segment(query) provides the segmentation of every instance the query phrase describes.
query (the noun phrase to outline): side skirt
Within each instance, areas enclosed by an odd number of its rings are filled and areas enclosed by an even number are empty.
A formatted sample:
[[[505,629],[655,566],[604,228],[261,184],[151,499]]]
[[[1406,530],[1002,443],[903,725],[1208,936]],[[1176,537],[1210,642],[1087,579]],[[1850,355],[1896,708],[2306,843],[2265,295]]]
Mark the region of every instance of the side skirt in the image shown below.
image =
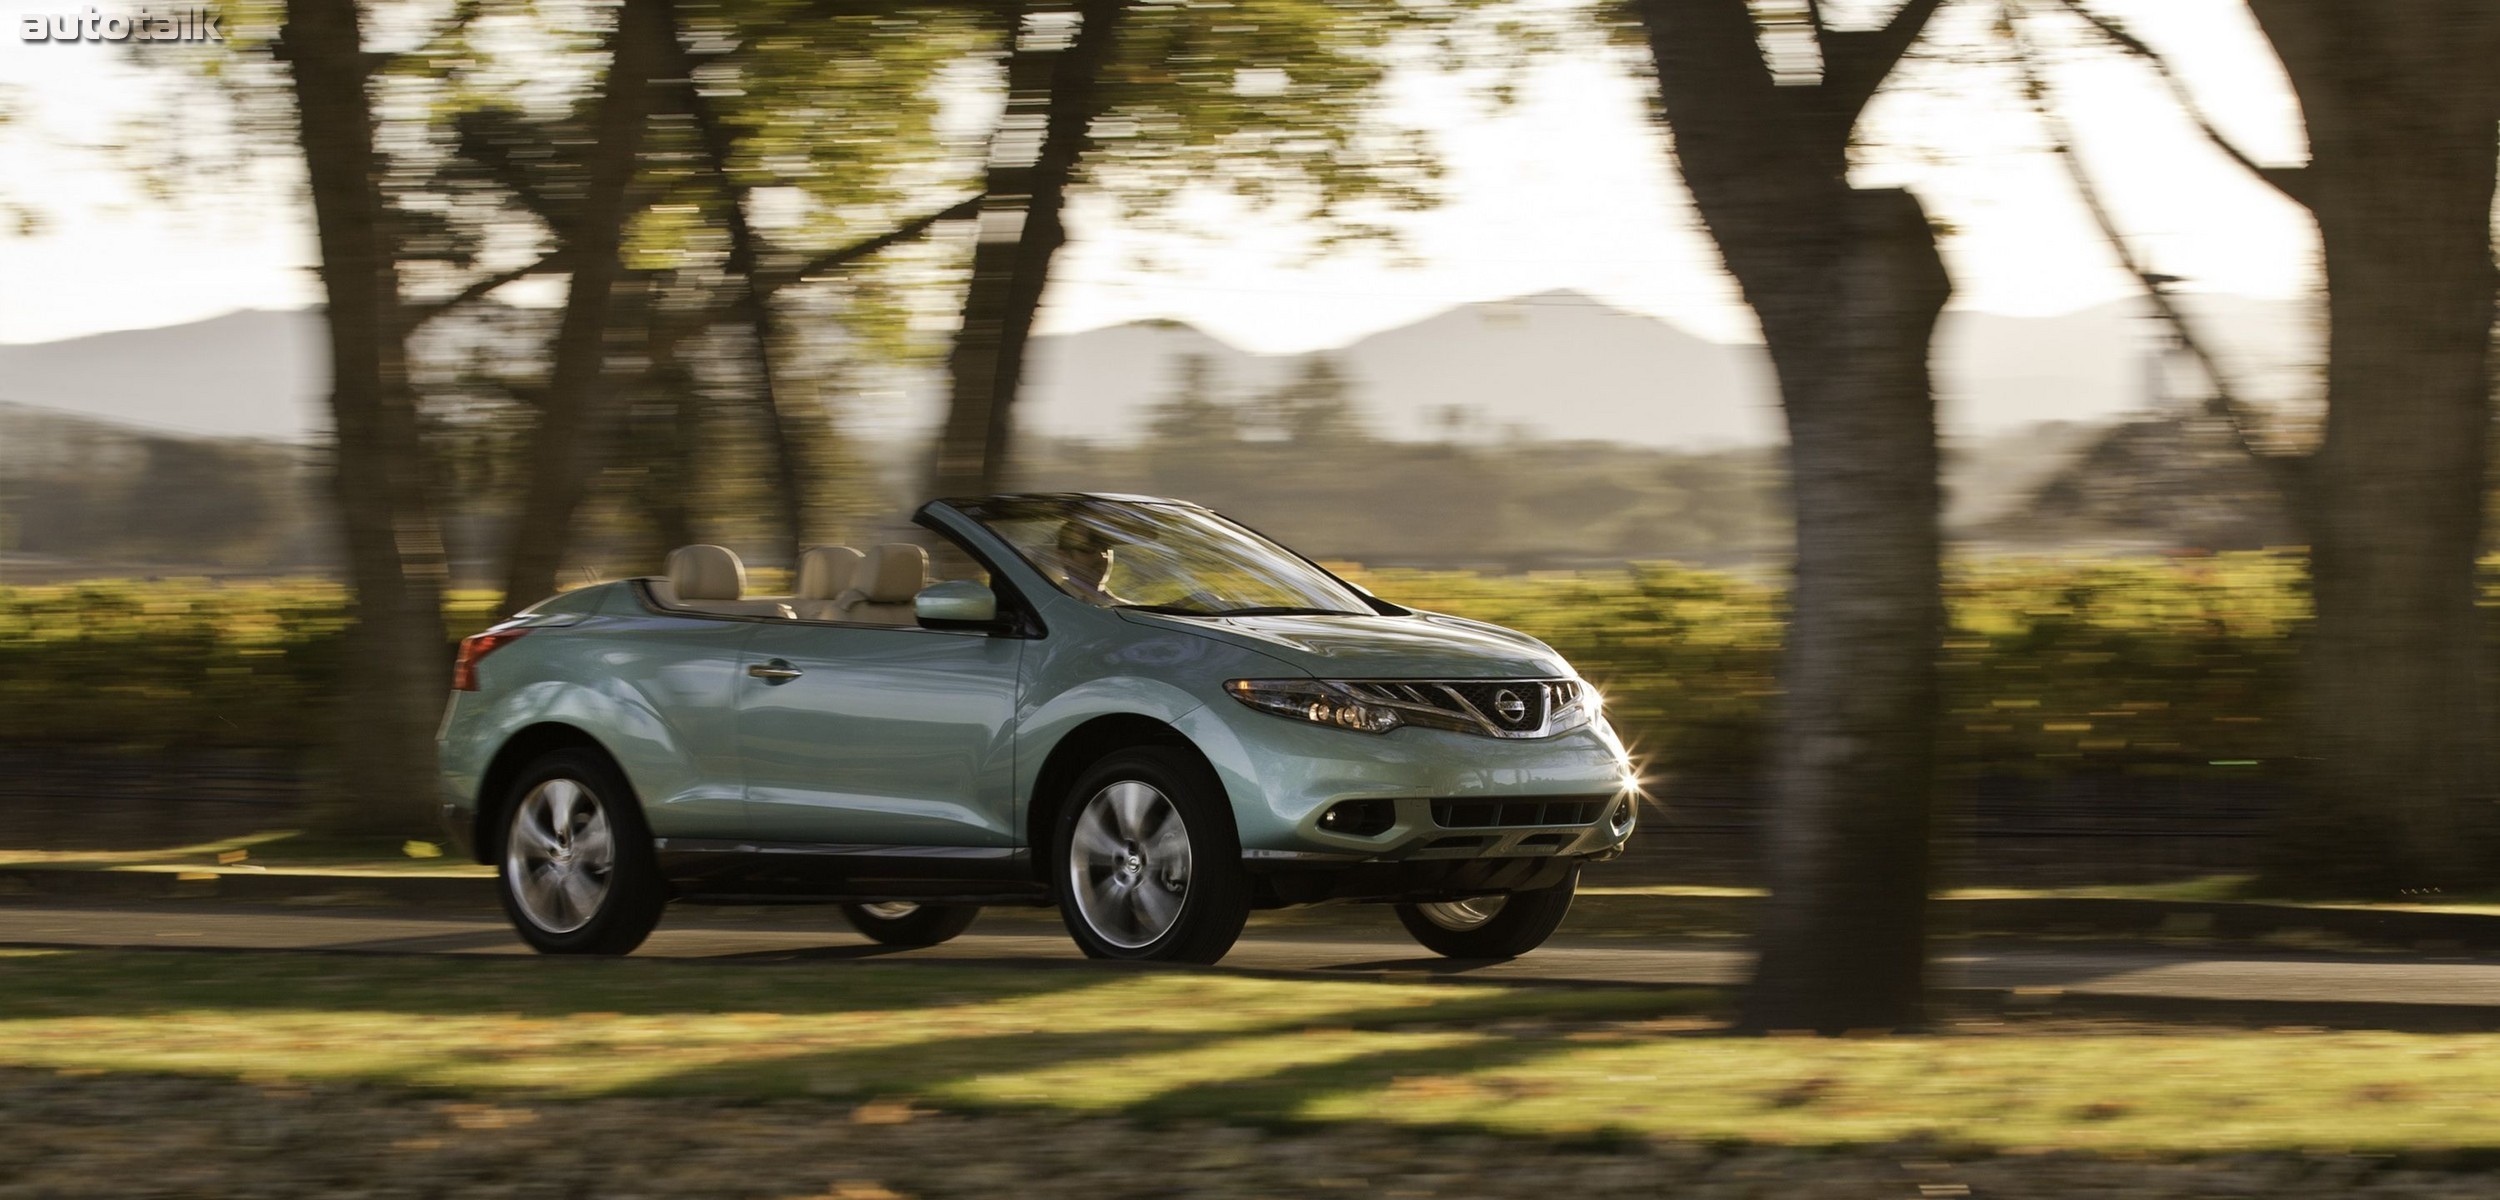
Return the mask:
[[[721,839],[659,838],[654,847],[662,873],[679,899],[726,903],[784,903],[905,901],[1011,905],[1046,905],[1051,899],[1032,869],[1029,850],[1018,847],[946,847],[757,842]]]

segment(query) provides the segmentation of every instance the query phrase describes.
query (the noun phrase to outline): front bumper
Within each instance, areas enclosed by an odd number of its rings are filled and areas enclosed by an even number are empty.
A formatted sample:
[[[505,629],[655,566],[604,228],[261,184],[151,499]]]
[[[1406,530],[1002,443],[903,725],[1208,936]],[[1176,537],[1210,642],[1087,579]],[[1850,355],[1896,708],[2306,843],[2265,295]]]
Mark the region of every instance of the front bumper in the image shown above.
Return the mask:
[[[1515,741],[1412,726],[1375,736],[1300,722],[1227,702],[1197,709],[1179,721],[1181,731],[1209,757],[1231,800],[1247,866],[1260,875],[1342,869],[1369,863],[1425,865],[1530,860],[1583,861],[1619,854],[1638,822],[1638,779],[1620,742],[1603,721],[1551,738]],[[1377,832],[1353,833],[1321,827],[1322,815],[1345,800],[1383,802],[1393,815]],[[1428,878],[1455,868],[1434,868],[1411,873]]]

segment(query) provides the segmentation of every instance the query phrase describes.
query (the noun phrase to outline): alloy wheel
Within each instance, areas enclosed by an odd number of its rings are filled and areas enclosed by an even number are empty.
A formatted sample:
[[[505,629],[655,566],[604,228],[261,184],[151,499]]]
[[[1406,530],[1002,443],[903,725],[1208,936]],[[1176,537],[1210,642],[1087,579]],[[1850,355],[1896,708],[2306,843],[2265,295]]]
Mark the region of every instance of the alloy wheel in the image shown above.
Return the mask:
[[[566,934],[583,928],[598,914],[613,881],[616,855],[613,833],[607,812],[596,794],[578,780],[559,777],[546,780],[530,791],[517,806],[506,841],[506,884],[519,908],[529,920],[547,933]]]
[[[1451,902],[1418,903],[1415,908],[1425,919],[1442,928],[1456,932],[1465,932],[1481,927],[1498,915],[1504,906],[1505,897],[1491,896]]]
[[[1123,950],[1142,949],[1165,935],[1179,918],[1189,887],[1193,863],[1191,839],[1185,821],[1171,799],[1152,785],[1134,779],[1115,781],[1095,793],[1080,812],[1073,829],[1068,856],[1069,886],[1079,912],[1095,935]]]

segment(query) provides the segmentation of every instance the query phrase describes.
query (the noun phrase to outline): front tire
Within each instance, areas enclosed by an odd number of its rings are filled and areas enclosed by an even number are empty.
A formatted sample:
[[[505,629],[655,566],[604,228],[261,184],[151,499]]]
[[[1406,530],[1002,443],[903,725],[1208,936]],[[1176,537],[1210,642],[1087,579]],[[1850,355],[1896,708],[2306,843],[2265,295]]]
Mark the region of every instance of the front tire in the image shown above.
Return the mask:
[[[1576,868],[1563,881],[1549,888],[1445,903],[1401,902],[1395,906],[1399,919],[1413,937],[1426,948],[1444,956],[1459,959],[1509,959],[1526,953],[1543,944],[1561,924],[1575,895],[1578,872]]]
[[[847,903],[840,906],[844,916],[857,931],[880,944],[902,947],[929,947],[948,941],[964,932],[979,914],[979,906],[888,902],[884,903]]]
[[[1211,964],[1221,959],[1236,941],[1247,919],[1251,896],[1228,798],[1206,764],[1186,749],[1156,746],[1116,752],[1090,767],[1074,785],[1058,819],[1052,859],[1063,919],[1075,942],[1091,958]]]
[[[505,801],[497,851],[499,899],[522,940],[543,954],[624,955],[638,947],[659,922],[667,891],[657,866],[652,839],[628,782],[605,754],[583,747],[547,753],[520,774]]]

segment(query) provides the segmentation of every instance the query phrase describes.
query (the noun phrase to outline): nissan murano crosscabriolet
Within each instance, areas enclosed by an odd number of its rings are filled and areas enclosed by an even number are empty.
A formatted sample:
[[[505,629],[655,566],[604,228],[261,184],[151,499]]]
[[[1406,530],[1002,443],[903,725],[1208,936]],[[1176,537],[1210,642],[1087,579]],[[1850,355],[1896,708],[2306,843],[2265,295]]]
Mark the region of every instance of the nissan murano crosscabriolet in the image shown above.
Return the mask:
[[[838,903],[859,931],[882,943],[927,946],[960,934],[984,905],[1056,905],[1077,945],[1094,957],[1209,963],[1226,954],[1255,908],[1337,901],[1389,902],[1421,945],[1454,958],[1504,958],[1536,948],[1564,918],[1583,864],[1619,854],[1637,821],[1638,779],[1591,686],[1548,646],[1511,630],[1389,603],[1213,511],[1177,500],[1053,493],[936,501],[917,512],[915,541],[806,550],[789,596],[749,596],[741,560],[722,546],[690,545],[670,554],[665,575],[588,586],[547,599],[462,644],[440,740],[442,803],[453,838],[498,872],[500,897],[521,938],[543,952],[624,954],[645,940],[670,900]]]

